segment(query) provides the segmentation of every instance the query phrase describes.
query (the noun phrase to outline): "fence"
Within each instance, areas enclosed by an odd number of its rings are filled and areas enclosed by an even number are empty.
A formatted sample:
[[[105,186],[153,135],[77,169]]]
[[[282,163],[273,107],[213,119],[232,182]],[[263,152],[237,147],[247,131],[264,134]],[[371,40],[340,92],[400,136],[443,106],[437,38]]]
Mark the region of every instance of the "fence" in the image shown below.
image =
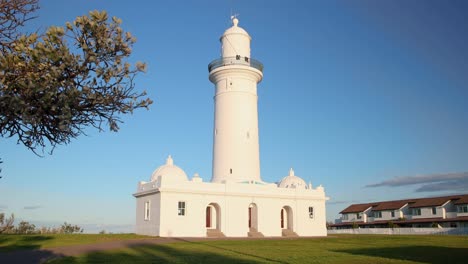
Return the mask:
[[[355,229],[346,229],[328,230],[328,235],[337,234],[376,234],[399,235],[425,235],[429,234],[436,235],[468,235],[468,228],[359,228]]]

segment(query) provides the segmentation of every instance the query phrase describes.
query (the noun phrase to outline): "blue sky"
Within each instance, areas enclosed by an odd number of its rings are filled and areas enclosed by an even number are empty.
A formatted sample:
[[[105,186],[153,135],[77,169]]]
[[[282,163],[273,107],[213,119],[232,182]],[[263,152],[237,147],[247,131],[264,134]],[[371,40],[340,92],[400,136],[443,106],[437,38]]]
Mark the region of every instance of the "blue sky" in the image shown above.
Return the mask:
[[[0,157],[4,160],[0,191],[0,211],[40,224],[56,224],[65,221],[82,225],[90,231],[103,229],[119,231],[131,231],[135,216],[133,193],[139,180],[148,181],[152,171],[165,162],[166,155],[172,154],[175,162],[190,176],[197,172],[207,182],[211,176],[214,87],[208,80],[207,64],[220,56],[219,37],[230,24],[230,13],[239,13],[240,25],[252,35],[252,57],[264,63],[264,78],[259,87],[259,113],[261,172],[263,180],[274,183],[286,175],[292,166],[296,173],[315,186],[322,184],[330,198],[327,208],[327,220],[338,218],[338,212],[351,203],[443,195],[468,192],[468,16],[468,3],[464,1],[140,1],[40,1],[39,17],[28,25],[29,29],[44,29],[51,25],[60,25],[92,10],[105,10],[123,20],[123,28],[137,37],[131,60],[148,62],[148,71],[137,78],[137,90],[145,90],[154,102],[149,111],[141,110],[122,118],[125,122],[118,133],[87,130],[88,136],[83,136],[41,158],[16,143],[16,138],[0,139]]]

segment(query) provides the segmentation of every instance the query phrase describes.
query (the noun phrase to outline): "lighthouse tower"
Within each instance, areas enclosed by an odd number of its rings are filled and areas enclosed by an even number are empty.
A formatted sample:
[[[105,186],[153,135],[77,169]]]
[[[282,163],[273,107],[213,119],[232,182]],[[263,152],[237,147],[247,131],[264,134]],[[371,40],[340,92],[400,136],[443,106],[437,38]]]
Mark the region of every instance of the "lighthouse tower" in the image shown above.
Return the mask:
[[[230,182],[242,182],[261,181],[260,171],[258,117],[257,102],[257,85],[262,79],[263,65],[250,57],[250,44],[251,38],[245,30],[238,26],[239,20],[233,16],[232,26],[226,30],[220,39],[222,45],[221,52],[221,58],[215,60],[209,64],[209,79],[215,86],[214,102],[215,106],[212,181],[217,183]]]

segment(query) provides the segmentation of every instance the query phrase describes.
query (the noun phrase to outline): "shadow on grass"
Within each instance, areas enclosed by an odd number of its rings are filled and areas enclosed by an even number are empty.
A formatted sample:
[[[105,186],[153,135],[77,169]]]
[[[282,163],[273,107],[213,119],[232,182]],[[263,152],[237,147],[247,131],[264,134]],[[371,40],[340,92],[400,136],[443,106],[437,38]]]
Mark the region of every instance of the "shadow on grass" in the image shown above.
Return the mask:
[[[222,251],[229,252],[241,255],[255,258],[263,260],[268,262],[277,263],[284,263],[286,262],[279,261],[277,260],[256,255],[238,251],[226,248],[208,244],[197,242],[191,241],[184,239],[180,238],[176,238],[176,240],[182,241],[188,243],[199,245],[201,245],[215,249],[219,251]]]
[[[44,241],[54,239],[54,238],[50,236],[36,235],[16,235],[13,234],[9,235],[4,235],[0,236],[0,252],[8,252],[20,250],[29,250],[36,249],[40,248],[41,242]]]
[[[54,239],[54,238],[49,236],[35,235],[2,235],[0,238],[0,257],[1,263],[42,263],[44,260],[62,257],[62,255],[53,253],[53,252],[46,250],[40,250],[41,242],[44,241]]]
[[[361,255],[373,257],[379,257],[398,260],[416,261],[426,263],[441,263],[445,264],[450,263],[467,263],[468,255],[468,248],[455,248],[436,246],[403,246],[401,247],[369,248],[354,249],[332,250],[335,252],[346,253],[356,255]]]
[[[143,244],[141,245],[135,245],[124,249],[109,251],[102,251],[90,253],[74,257],[66,257],[54,260],[47,263],[72,263],[70,264],[79,263],[220,263],[224,264],[235,263],[263,263],[266,261],[247,255],[239,255],[243,253],[225,252],[201,251],[199,247],[186,246],[182,245],[181,250],[169,245],[155,244],[153,245]]]

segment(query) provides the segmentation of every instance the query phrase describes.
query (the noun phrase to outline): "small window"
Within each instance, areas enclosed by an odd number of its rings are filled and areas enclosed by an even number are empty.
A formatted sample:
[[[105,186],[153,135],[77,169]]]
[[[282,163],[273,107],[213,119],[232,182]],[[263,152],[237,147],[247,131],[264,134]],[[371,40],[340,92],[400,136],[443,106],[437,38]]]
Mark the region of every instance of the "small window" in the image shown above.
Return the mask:
[[[178,215],[181,216],[185,216],[186,214],[186,203],[182,201],[179,201],[178,204]]]
[[[148,201],[145,202],[144,215],[144,220],[146,220],[146,221],[150,220],[150,202]]]
[[[373,213],[374,217],[375,218],[382,218],[382,212],[380,211],[376,211]]]
[[[342,214],[342,220],[348,220],[348,214]]]
[[[465,205],[459,205],[458,208],[458,212],[461,213],[468,213],[468,204],[463,204]]]
[[[313,219],[314,217],[314,208],[313,207],[309,207],[309,218]]]
[[[391,217],[394,218],[395,216],[395,212],[393,210],[391,213]]]
[[[357,213],[356,216],[357,219],[361,219],[362,218],[362,214],[361,213]]]
[[[438,214],[437,213],[436,207],[433,207],[432,210],[432,214],[434,215]]]
[[[414,208],[412,214],[416,216],[420,216],[421,214],[421,209],[419,208]]]

